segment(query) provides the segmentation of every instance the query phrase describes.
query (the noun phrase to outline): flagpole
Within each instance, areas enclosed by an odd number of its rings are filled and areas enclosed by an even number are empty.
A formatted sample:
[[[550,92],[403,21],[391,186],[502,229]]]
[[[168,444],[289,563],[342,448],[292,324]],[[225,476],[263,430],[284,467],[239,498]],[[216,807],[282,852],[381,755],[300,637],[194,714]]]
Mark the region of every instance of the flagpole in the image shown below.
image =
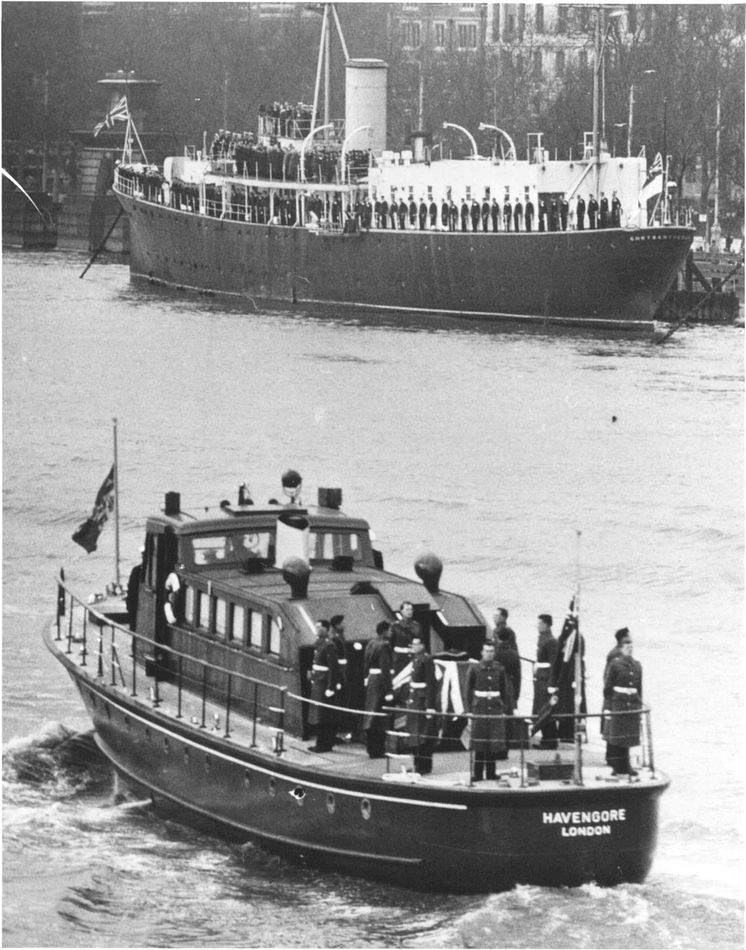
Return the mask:
[[[118,588],[120,585],[120,556],[119,533],[119,485],[118,462],[117,425],[117,418],[113,417],[113,424],[114,469],[114,489],[115,511],[115,552],[116,582]]]
[[[574,780],[576,785],[583,785],[582,774],[582,729],[580,720],[582,693],[582,643],[579,618],[580,614],[580,586],[581,582],[580,567],[580,555],[581,531],[576,528],[576,576],[575,613],[576,643],[574,669],[574,702],[575,770]]]

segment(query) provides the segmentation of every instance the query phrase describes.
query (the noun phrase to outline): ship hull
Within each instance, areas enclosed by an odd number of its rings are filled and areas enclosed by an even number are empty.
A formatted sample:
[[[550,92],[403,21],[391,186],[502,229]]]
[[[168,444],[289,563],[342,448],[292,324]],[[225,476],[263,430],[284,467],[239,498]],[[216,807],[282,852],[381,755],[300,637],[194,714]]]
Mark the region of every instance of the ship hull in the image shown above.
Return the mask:
[[[148,795],[158,810],[192,824],[206,826],[239,843],[253,842],[296,861],[421,890],[476,893],[505,890],[517,884],[574,886],[593,881],[603,885],[643,881],[650,869],[657,839],[659,797],[669,783],[663,776],[646,785],[598,783],[596,787],[485,789],[421,783],[407,784],[319,771],[287,763],[280,757],[237,746],[215,734],[167,717],[112,690],[60,657],[77,687],[95,725],[97,742],[125,782]]]
[[[328,306],[503,320],[518,320],[621,328],[651,321],[683,264],[694,233],[688,228],[614,229],[589,231],[510,233],[374,230],[345,234],[305,228],[255,224],[198,215],[117,193],[131,224],[131,275],[175,287],[229,295],[263,305]]]

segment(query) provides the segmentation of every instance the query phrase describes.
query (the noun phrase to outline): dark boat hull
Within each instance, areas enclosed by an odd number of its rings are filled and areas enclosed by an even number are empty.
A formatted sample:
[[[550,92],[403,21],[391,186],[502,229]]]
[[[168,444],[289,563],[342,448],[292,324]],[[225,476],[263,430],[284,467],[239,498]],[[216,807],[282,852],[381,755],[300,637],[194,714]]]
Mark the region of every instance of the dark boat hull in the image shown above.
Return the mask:
[[[651,321],[685,260],[693,233],[690,228],[618,229],[587,231],[512,233],[371,230],[347,234],[206,217],[118,194],[131,223],[131,274],[176,287],[227,294],[265,305],[339,306],[509,320],[543,320],[550,323],[624,327]]]
[[[148,793],[157,807],[184,820],[213,828],[235,841],[257,843],[273,851],[317,866],[419,889],[455,892],[487,892],[507,889],[519,883],[553,886],[574,886],[593,881],[604,885],[643,881],[650,868],[657,839],[658,799],[669,783],[664,778],[644,784],[490,790],[422,783],[412,785],[333,774],[293,765],[279,757],[234,745],[220,736],[166,717],[109,689],[63,660],[95,724],[98,744],[125,780]]]

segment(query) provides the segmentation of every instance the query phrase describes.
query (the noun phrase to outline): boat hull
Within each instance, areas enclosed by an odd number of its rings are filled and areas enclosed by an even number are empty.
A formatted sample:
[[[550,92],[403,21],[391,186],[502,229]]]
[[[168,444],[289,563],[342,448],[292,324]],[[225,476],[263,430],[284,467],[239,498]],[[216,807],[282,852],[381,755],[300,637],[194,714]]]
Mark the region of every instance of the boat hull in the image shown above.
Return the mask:
[[[305,228],[256,224],[199,215],[117,193],[130,222],[132,275],[180,288],[213,292],[252,300],[258,305],[330,306],[508,320],[541,320],[549,323],[623,327],[651,321],[684,262],[694,232],[687,228],[615,229],[589,231],[510,233],[374,230],[346,234]]]
[[[596,787],[514,788],[508,789],[374,780],[294,765],[277,756],[238,746],[214,733],[165,716],[110,689],[65,663],[94,723],[99,746],[126,782],[146,792],[158,809],[185,821],[212,828],[236,842],[254,842],[273,851],[313,865],[423,890],[478,893],[505,890],[519,883],[553,886],[574,886],[593,881],[603,885],[643,881],[650,868],[657,840],[659,798],[669,783],[665,778],[638,784],[596,783]]]

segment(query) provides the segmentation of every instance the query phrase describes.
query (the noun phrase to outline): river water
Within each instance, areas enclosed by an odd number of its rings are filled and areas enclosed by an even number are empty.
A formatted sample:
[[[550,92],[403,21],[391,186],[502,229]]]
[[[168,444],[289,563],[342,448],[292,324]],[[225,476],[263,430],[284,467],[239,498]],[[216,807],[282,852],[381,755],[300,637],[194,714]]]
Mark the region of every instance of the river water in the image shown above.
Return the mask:
[[[590,947],[721,948],[743,946],[743,335],[734,328],[699,328],[676,334],[662,347],[640,340],[490,329],[481,325],[241,312],[210,299],[132,286],[122,264],[96,264],[82,281],[83,255],[7,251],[3,269],[4,519],[3,524],[4,946]],[[603,660],[618,626],[630,626],[653,714],[656,764],[673,779],[661,803],[660,841],[652,872],[644,885],[558,889],[521,887],[502,895],[457,897],[424,895],[335,875],[308,872],[250,847],[234,847],[134,808],[115,806],[108,767],[61,763],[44,744],[52,729],[88,730],[74,687],[41,644],[40,630],[54,609],[54,578],[61,565],[77,591],[100,590],[114,575],[114,530],[109,524],[91,556],[71,542],[112,462],[112,417],[118,418],[122,577],[138,557],[145,517],[159,508],[165,491],[178,490],[187,509],[232,497],[243,479],[262,501],[276,494],[285,467],[301,470],[310,502],[318,485],[342,486],[345,510],[370,519],[389,568],[414,577],[412,565],[422,550],[435,550],[445,563],[443,586],[471,595],[486,612],[506,605],[523,654],[532,654],[538,612],[563,616],[581,564],[581,621],[588,648],[589,703],[598,710]],[[519,708],[530,711],[530,687]]]

